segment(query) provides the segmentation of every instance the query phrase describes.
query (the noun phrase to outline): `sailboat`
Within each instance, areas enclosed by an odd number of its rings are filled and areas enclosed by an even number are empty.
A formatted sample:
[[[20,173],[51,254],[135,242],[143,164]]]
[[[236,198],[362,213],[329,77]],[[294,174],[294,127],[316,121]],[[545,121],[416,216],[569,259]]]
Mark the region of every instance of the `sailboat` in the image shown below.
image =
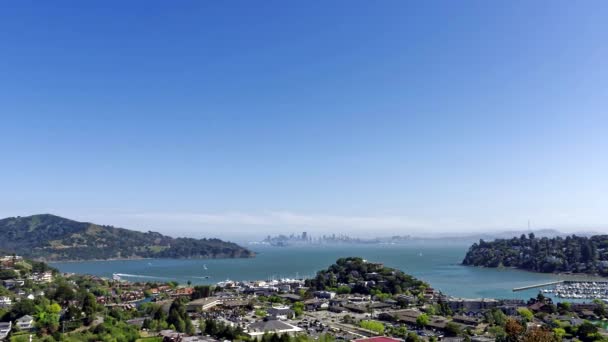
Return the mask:
[[[207,270],[208,269],[205,263],[203,266],[204,270]]]

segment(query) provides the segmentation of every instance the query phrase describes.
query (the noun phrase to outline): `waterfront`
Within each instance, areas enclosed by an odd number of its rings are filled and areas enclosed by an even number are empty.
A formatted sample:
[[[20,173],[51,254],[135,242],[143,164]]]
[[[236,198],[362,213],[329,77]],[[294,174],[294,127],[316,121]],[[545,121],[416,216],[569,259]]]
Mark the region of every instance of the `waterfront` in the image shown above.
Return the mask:
[[[162,259],[51,263],[63,272],[92,274],[110,278],[113,273],[121,273],[124,280],[163,281],[173,280],[183,283],[203,284],[216,283],[227,279],[236,280],[248,280],[278,278],[296,278],[313,276],[319,270],[325,268],[341,257],[352,256],[360,256],[369,260],[382,262],[387,266],[397,268],[428,282],[434,287],[449,295],[468,298],[510,298],[527,299],[536,295],[540,289],[535,289],[513,292],[513,288],[522,287],[562,280],[587,279],[583,276],[577,277],[561,275],[535,273],[511,269],[497,269],[470,267],[459,265],[468,248],[468,243],[459,243],[446,244],[444,240],[440,243],[416,242],[400,245],[346,245],[315,247],[307,246],[278,248],[274,247],[256,246],[250,247],[259,254],[254,259],[214,259],[210,260],[190,259]]]

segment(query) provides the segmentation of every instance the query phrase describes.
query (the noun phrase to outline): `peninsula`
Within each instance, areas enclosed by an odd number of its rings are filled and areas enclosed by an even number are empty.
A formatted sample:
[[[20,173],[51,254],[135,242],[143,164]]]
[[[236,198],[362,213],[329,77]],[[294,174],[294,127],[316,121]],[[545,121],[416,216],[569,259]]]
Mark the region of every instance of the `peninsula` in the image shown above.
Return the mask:
[[[572,236],[549,238],[545,237],[537,238],[534,233],[508,239],[499,239],[489,242],[481,240],[470,247],[462,263],[464,265],[490,267],[512,267],[531,271],[547,273],[577,273],[604,276],[608,276],[608,235],[598,235],[587,237],[572,235]]]
[[[234,243],[213,239],[175,238],[149,231],[143,232],[84,222],[80,222],[49,214],[44,214],[24,217],[11,217],[0,220],[0,250],[18,254],[28,258],[47,261],[93,260],[151,258],[232,258],[253,257],[254,253]]]

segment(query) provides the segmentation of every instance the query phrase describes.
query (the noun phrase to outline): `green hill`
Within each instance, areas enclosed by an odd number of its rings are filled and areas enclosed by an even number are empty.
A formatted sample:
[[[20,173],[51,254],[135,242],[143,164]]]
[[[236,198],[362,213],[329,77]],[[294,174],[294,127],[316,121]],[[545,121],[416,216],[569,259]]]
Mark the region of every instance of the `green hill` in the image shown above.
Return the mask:
[[[155,232],[142,232],[83,222],[79,222],[49,214],[43,214],[24,217],[11,217],[0,220],[0,250],[4,250],[33,259],[50,261],[73,260],[109,259],[120,258],[222,258],[253,257],[254,253],[236,244],[216,239],[174,238]]]
[[[549,273],[556,272],[578,273],[608,275],[608,235],[597,235],[589,237],[575,236],[549,238],[545,237],[537,238],[532,234],[524,235],[510,239],[499,239],[489,242],[481,240],[471,246],[463,261],[464,265],[491,267],[513,267],[532,271]]]
[[[316,277],[308,280],[306,285],[313,290],[328,290],[340,292],[348,292],[362,294],[368,294],[383,293],[392,295],[407,292],[417,294],[429,285],[401,271],[392,268],[386,267],[383,264],[370,262],[358,257],[339,258],[335,264],[329,266],[327,270],[322,270],[317,273]]]

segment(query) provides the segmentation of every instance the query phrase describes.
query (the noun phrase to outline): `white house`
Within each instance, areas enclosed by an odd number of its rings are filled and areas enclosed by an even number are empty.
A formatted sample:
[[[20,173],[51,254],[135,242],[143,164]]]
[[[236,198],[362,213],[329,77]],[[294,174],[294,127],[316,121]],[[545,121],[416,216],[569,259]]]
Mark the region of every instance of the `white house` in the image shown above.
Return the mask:
[[[0,322],[0,340],[6,338],[10,332],[12,328],[12,323],[10,322]]]
[[[0,307],[7,307],[12,305],[12,301],[10,297],[2,296],[0,296]]]
[[[34,324],[34,320],[33,316],[25,315],[15,321],[16,326],[21,330],[29,330],[33,328]]]

